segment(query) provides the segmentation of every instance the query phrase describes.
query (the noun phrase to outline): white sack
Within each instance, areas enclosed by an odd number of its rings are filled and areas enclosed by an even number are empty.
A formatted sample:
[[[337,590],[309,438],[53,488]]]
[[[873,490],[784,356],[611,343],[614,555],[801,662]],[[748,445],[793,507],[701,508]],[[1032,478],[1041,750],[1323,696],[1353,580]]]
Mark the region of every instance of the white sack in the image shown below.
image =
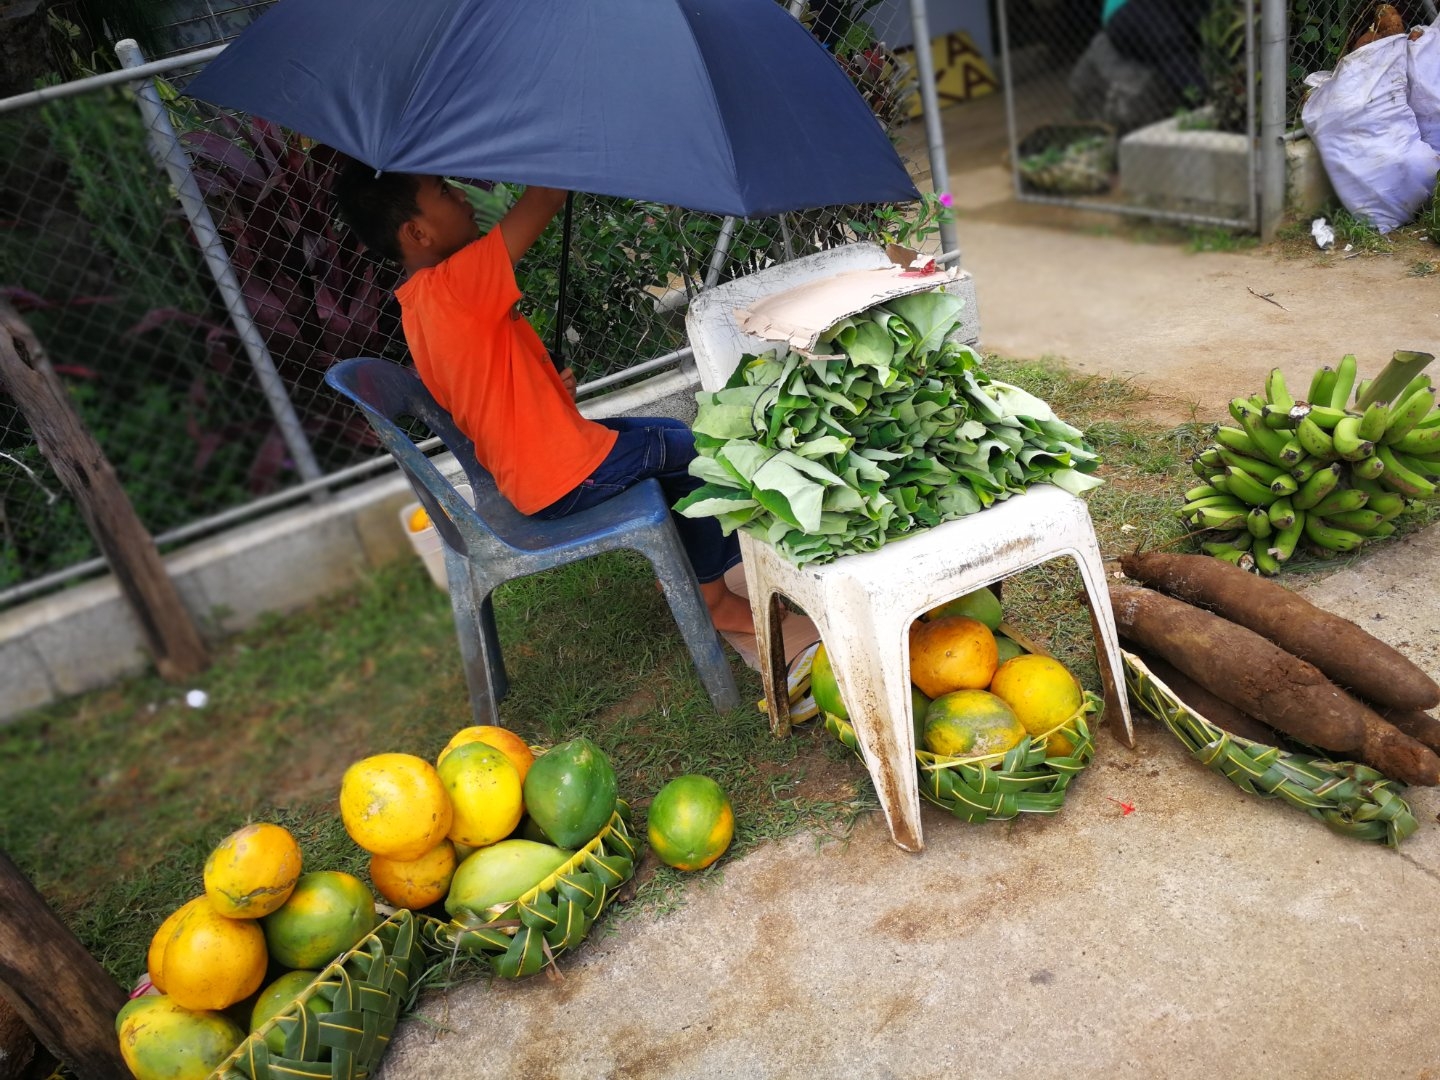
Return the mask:
[[[1347,210],[1384,233],[1410,221],[1433,192],[1440,167],[1440,152],[1423,142],[1416,114],[1408,100],[1408,38],[1399,34],[1367,44],[1342,58],[1333,71],[1311,74],[1306,80],[1313,88],[1302,108],[1303,127],[1316,147],[1334,189]]]
[[[1408,101],[1416,116],[1421,139],[1432,149],[1440,151],[1440,23],[1425,29],[1419,38],[1408,43],[1407,71],[1408,81]]]

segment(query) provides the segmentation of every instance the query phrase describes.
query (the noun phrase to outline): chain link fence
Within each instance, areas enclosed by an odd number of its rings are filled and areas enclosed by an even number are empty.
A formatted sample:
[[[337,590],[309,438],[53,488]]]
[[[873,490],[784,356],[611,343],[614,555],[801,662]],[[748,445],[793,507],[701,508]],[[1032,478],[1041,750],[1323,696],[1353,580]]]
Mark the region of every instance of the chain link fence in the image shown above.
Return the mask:
[[[1000,0],[998,9],[1010,140],[1010,161],[1019,198],[1197,223],[1254,228],[1257,220],[1255,166],[1257,5],[1251,0],[1096,0],[1082,5],[1048,0]]]
[[[332,213],[329,189],[339,161],[333,152],[256,118],[219,113],[182,95],[198,58],[184,54],[154,83],[112,85],[0,110],[0,289],[30,324],[149,531],[165,549],[270,507],[326,492],[388,465],[363,418],[322,384],[331,363],[359,354],[407,360],[393,295],[398,270],[369,256]],[[587,397],[684,359],[684,306],[699,289],[772,264],[868,236],[935,245],[910,208],[844,207],[743,222],[627,200],[578,195],[575,207],[563,347]],[[76,506],[52,474],[19,410],[0,394],[0,606],[19,601],[103,567]],[[864,17],[867,4],[833,3],[798,13],[828,43],[886,126],[897,132],[909,115],[915,77]],[[517,270],[531,320],[545,341],[554,341],[561,230],[550,228]],[[475,178],[468,190],[483,228],[491,227],[518,192]],[[920,208],[921,222],[934,222],[934,204]]]

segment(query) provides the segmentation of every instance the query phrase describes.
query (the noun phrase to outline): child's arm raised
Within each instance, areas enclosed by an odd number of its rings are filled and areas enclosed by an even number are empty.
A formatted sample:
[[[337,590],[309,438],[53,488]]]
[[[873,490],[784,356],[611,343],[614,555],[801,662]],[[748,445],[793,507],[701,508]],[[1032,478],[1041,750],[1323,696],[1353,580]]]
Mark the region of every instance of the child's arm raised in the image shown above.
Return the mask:
[[[513,264],[517,264],[554,217],[564,205],[567,194],[564,190],[529,186],[500,221],[498,226]]]

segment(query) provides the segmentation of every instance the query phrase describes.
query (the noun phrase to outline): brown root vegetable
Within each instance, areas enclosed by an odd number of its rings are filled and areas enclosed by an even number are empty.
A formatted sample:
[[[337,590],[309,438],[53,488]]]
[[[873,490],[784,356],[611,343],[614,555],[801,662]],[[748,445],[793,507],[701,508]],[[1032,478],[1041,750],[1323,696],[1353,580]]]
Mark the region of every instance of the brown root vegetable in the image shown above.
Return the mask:
[[[1366,718],[1364,736],[1358,755],[1363,761],[1391,778],[1410,785],[1440,786],[1440,758],[1429,748],[1377,715]]]
[[[1378,708],[1378,712],[1389,723],[1408,736],[1435,750],[1440,751],[1440,721],[1421,710],[1409,710]]]
[[[1207,611],[1152,590],[1112,582],[1110,593],[1119,635],[1174,664],[1182,672],[1240,710],[1311,745],[1329,750],[1350,751],[1358,749],[1363,741],[1367,717],[1381,718],[1330,682],[1317,668],[1294,656],[1254,632]]]
[[[1352,44],[1351,51],[1357,50],[1362,47],[1371,43],[1378,39],[1376,32],[1372,29],[1364,32],[1357,37]]]
[[[1120,563],[1126,575],[1164,593],[1213,612],[1260,635],[1325,673],[1331,679],[1367,700],[1389,708],[1428,709],[1440,703],[1440,685],[1398,651],[1350,621],[1319,608],[1284,587],[1208,556],[1143,552],[1124,556]]]
[[[1189,708],[1213,724],[1232,734],[1267,745],[1275,745],[1278,737],[1275,731],[1209,691],[1161,657],[1151,654],[1143,654],[1142,658],[1147,667]]]

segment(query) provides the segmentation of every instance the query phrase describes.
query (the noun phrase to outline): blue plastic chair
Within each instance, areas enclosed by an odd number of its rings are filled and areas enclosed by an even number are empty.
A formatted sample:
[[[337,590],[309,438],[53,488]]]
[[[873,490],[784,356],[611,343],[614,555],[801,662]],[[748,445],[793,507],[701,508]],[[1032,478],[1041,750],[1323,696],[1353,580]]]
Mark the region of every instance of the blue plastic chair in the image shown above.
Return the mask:
[[[509,689],[495,624],[491,594],[501,583],[616,549],[635,549],[651,561],[700,677],[717,711],[739,706],[738,690],[657,480],[647,480],[593,508],[549,522],[521,515],[497,489],[492,476],[477,462],[472,445],[411,370],[382,359],[363,357],[337,363],[328,370],[325,382],[359,407],[409,480],[442,539],[451,600],[475,724],[500,725],[498,705]],[[410,416],[424,423],[452,453],[468,478],[476,502],[473,508],[395,421]]]

